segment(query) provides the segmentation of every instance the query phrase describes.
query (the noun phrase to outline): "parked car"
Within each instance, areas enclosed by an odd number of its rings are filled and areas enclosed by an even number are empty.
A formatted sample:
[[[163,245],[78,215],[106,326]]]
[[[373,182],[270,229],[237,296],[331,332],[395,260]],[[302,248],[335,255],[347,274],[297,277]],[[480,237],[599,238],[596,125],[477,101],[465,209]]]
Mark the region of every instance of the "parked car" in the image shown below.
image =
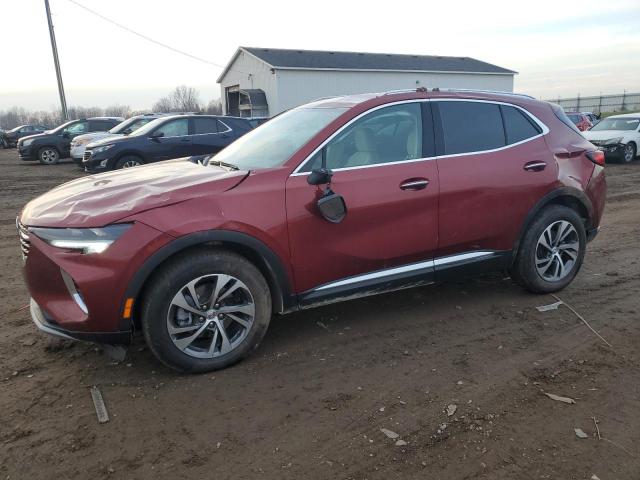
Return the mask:
[[[585,131],[592,127],[592,123],[587,116],[581,113],[577,112],[567,112],[566,114],[569,119],[573,122],[580,131]]]
[[[605,202],[604,154],[585,139],[558,106],[519,95],[421,89],[397,93],[356,95],[322,100],[289,110],[240,138],[223,151],[204,160],[182,159],[77,179],[28,202],[17,220],[32,318],[41,330],[64,337],[116,343],[129,341],[133,331],[142,331],[152,353],[168,366],[183,371],[199,372],[226,367],[252,352],[264,336],[273,313],[285,313],[333,302],[495,270],[508,270],[514,280],[531,292],[544,294],[561,290],[573,280],[582,264],[587,244],[597,233]],[[176,119],[161,119],[145,125],[144,139]]]
[[[235,117],[227,117],[203,115],[181,115],[163,117],[152,121],[125,137],[107,139],[92,143],[86,148],[82,164],[88,172],[96,172],[131,167],[154,162],[188,156],[216,153],[253,128],[246,119]]]
[[[104,132],[94,132],[80,135],[76,137],[71,141],[70,150],[70,157],[81,166],[86,146],[90,143],[107,138],[114,138],[124,136],[129,134],[151,121],[167,114],[157,114],[144,114],[131,117],[118,124],[108,131]]]
[[[602,120],[588,131],[584,132],[584,136],[595,145],[601,148],[604,152],[607,160],[619,160],[627,163],[633,161],[638,154],[638,147],[640,144],[640,113],[634,113],[611,116]]]
[[[22,125],[15,128],[4,132],[1,136],[3,141],[2,143],[3,148],[11,148],[16,147],[18,140],[24,137],[44,132],[48,129],[44,126],[38,125]]]
[[[594,125],[599,122],[599,115],[596,114],[592,112],[580,112],[588,118],[592,125]]]
[[[55,164],[62,158],[68,158],[70,155],[70,146],[72,139],[82,134],[89,132],[105,132],[124,120],[120,117],[93,117],[93,118],[73,120],[57,127],[54,129],[40,134],[23,137],[18,143],[18,149],[20,160],[31,161],[39,160],[43,164]]]

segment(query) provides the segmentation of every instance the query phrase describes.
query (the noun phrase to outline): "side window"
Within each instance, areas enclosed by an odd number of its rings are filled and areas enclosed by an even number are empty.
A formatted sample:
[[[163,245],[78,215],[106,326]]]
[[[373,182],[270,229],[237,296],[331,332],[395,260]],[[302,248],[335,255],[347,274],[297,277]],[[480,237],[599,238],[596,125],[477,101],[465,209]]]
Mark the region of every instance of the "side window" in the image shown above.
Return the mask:
[[[183,136],[188,135],[188,118],[179,118],[165,123],[156,129],[155,132],[162,132],[165,138],[166,137]]]
[[[113,126],[111,123],[103,121],[90,121],[89,123],[90,131],[93,132],[100,132],[109,130]]]
[[[66,132],[73,135],[77,135],[85,133],[89,131],[89,125],[87,121],[81,121],[70,126],[65,129]]]
[[[502,147],[506,145],[505,136],[499,105],[491,103],[456,101],[438,101],[438,106],[442,127],[444,155],[484,151]]]
[[[194,134],[203,134],[218,133],[217,120],[212,118],[194,118]]]
[[[520,110],[514,107],[503,105],[500,106],[503,115],[507,144],[513,144],[540,134],[542,131],[540,127],[534,123],[530,117]]]
[[[414,102],[381,108],[362,117],[341,132],[334,138],[305,166],[304,171],[308,171],[321,166],[322,155],[325,155],[327,168],[333,169],[382,164],[407,160],[418,159],[422,157],[422,120],[420,103]]]
[[[21,129],[21,133],[31,132],[33,131],[33,127],[31,126],[26,126]]]

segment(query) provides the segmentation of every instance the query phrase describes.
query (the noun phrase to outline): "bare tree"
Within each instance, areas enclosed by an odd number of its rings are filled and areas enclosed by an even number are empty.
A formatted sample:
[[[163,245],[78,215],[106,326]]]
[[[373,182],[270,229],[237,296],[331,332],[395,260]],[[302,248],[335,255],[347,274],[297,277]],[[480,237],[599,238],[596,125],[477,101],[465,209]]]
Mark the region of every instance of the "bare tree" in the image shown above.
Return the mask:
[[[222,104],[220,99],[212,99],[208,104],[205,110],[206,114],[217,115],[222,115]]]
[[[177,87],[168,95],[159,99],[153,106],[153,110],[156,112],[198,112],[202,109],[198,91],[195,88],[182,85]]]
[[[127,105],[123,105],[115,104],[105,108],[104,113],[107,116],[123,117],[126,118],[131,116],[131,108]]]

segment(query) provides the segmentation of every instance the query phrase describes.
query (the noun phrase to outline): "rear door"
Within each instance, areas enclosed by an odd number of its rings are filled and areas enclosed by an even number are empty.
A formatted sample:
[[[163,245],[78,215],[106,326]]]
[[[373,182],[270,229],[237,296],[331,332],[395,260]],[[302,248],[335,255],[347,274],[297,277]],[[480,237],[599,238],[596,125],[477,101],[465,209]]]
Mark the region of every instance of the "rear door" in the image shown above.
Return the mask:
[[[535,203],[550,189],[557,177],[557,165],[545,142],[544,135],[548,130],[539,120],[517,106],[485,101],[445,99],[432,102],[435,120],[437,161],[440,181],[439,233],[440,239],[437,257],[455,256],[463,265],[486,260],[511,250],[526,216]],[[456,262],[439,260],[441,271],[460,265]]]
[[[286,187],[286,203],[292,260],[297,291],[302,293],[299,300],[304,305],[322,300],[395,288],[412,281],[431,281],[433,269],[431,260],[437,247],[438,175],[434,155],[433,123],[428,103],[414,101],[379,107],[361,116],[338,132],[288,179]],[[325,188],[309,185],[306,180],[310,170],[321,167],[323,155],[327,166],[333,171],[331,189],[344,197],[348,212],[341,223],[331,223],[320,216],[315,204]]]
[[[153,161],[157,161],[177,158],[192,155],[192,142],[189,133],[189,118],[178,118],[167,121],[155,129],[151,134],[160,133],[164,134],[161,137],[148,139],[148,146],[146,150],[148,160]]]
[[[231,134],[231,129],[216,118],[205,117],[193,118],[193,131],[192,142],[194,155],[205,154],[211,154],[216,153],[224,148],[229,142],[229,137]]]

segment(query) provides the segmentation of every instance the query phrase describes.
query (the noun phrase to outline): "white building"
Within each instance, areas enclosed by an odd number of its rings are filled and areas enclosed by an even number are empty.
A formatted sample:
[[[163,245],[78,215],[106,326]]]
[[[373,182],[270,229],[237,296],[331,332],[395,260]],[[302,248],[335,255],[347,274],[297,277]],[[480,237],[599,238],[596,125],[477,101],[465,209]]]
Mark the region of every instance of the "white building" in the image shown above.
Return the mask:
[[[293,50],[239,47],[217,80],[221,87],[221,96],[224,113],[230,115],[260,117],[273,116],[283,111],[319,98],[337,95],[427,87],[478,89],[512,92],[514,76],[516,72],[468,57],[453,57],[344,52]]]

